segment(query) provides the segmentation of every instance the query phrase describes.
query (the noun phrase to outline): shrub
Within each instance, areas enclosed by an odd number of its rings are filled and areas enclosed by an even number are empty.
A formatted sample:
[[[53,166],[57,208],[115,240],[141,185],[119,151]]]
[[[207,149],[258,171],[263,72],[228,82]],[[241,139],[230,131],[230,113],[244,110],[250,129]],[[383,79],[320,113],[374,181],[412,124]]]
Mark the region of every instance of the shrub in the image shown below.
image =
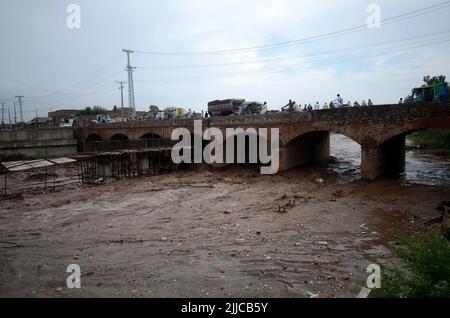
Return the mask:
[[[401,262],[397,267],[390,271],[383,272],[382,279],[382,289],[378,291],[378,296],[394,298],[433,298],[450,297],[450,245],[448,241],[439,230],[422,231],[413,238],[397,235],[399,242],[393,249],[395,254],[400,258]]]

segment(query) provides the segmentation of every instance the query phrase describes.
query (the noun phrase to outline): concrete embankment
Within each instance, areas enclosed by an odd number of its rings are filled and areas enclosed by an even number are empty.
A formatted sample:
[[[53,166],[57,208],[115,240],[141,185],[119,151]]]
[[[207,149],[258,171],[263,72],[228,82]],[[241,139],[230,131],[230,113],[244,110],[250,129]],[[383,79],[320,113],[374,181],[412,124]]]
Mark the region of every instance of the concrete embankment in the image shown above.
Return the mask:
[[[7,156],[12,156],[21,155],[36,158],[41,158],[58,156],[62,156],[75,153],[77,152],[77,141],[74,137],[74,133],[72,128],[50,128],[46,129],[40,129],[1,131],[0,134],[0,155]]]

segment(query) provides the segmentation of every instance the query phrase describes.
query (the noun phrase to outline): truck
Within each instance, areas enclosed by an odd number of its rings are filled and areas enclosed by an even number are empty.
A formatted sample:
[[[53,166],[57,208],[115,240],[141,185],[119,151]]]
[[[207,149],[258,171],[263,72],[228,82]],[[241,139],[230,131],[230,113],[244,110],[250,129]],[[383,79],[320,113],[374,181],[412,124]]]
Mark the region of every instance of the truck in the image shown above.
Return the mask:
[[[437,84],[429,85],[425,85],[421,87],[415,88],[412,91],[413,102],[427,102],[438,101],[441,90],[444,86],[444,83],[435,83]]]
[[[246,102],[246,99],[231,98],[233,99],[219,100],[212,101],[208,103],[208,112],[212,117],[221,116],[227,116],[234,115],[241,116],[239,115],[258,114],[263,113],[267,111],[267,105],[256,101],[252,101]]]
[[[241,105],[245,103],[245,99],[241,99],[233,98],[231,99],[219,100],[215,100],[208,103],[208,112],[210,116],[214,117],[219,116],[223,116],[238,115],[239,109]]]

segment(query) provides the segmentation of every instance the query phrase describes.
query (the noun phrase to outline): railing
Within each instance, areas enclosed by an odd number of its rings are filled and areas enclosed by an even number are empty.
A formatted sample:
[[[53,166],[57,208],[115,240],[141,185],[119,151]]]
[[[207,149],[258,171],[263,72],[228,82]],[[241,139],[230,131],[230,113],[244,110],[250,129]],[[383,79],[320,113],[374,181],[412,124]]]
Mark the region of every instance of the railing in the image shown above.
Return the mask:
[[[142,149],[172,148],[175,144],[177,142],[169,139],[157,138],[150,139],[128,140],[95,141],[87,141],[86,146],[87,152],[108,152],[121,150]]]

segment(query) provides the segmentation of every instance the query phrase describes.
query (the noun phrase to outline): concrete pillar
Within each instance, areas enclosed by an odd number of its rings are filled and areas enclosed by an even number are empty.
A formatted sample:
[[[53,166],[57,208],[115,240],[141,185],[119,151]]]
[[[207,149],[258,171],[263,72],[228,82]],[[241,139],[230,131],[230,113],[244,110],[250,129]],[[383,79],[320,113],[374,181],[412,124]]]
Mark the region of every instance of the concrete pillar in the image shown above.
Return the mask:
[[[111,168],[111,162],[106,162],[106,161],[104,162],[99,162],[97,166],[97,175],[102,178],[109,179],[111,176],[112,169]]]
[[[149,162],[149,161],[148,157],[142,157],[138,159],[138,172],[140,175],[144,174],[148,172],[150,167]]]
[[[379,147],[375,146],[376,147],[366,147],[362,146],[361,151],[361,178],[366,181],[372,181],[382,174],[382,171]]]
[[[363,180],[372,181],[383,175],[395,175],[404,172],[405,168],[405,136],[403,135],[392,138],[379,146],[362,146],[361,161],[361,176]]]
[[[290,142],[281,149],[280,154],[280,171],[285,171],[300,165],[317,163],[318,164],[323,164],[328,162],[330,157],[330,132],[315,132],[300,136]]]

